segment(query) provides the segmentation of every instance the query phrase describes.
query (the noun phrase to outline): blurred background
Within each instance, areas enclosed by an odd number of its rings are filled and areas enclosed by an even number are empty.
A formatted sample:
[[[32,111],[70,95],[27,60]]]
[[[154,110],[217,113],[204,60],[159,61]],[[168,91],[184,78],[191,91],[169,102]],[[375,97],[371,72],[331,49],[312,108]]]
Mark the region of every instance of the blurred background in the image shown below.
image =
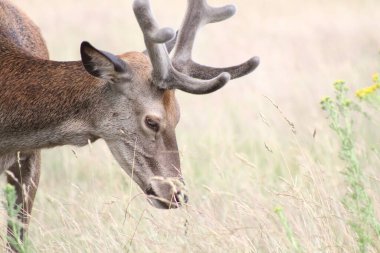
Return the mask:
[[[226,66],[238,64],[255,55],[260,57],[261,63],[257,70],[248,76],[231,82],[223,89],[207,96],[198,96],[177,92],[182,117],[177,132],[184,174],[187,182],[190,199],[189,205],[181,210],[162,211],[151,208],[138,189],[118,166],[102,141],[83,148],[62,147],[44,151],[42,176],[30,227],[30,240],[38,252],[227,252],[294,252],[281,220],[275,215],[274,208],[281,206],[294,233],[305,252],[356,252],[355,237],[344,222],[346,215],[340,201],[345,188],[341,174],[343,166],[338,155],[338,145],[319,103],[322,97],[333,94],[332,84],[338,79],[344,79],[353,90],[370,85],[372,74],[380,71],[380,2],[376,0],[209,0],[210,5],[235,4],[238,10],[234,17],[222,23],[208,25],[199,32],[194,49],[194,60],[212,66]],[[133,13],[131,0],[67,0],[63,1],[13,0],[39,26],[48,46],[52,60],[66,61],[79,60],[79,46],[82,41],[88,41],[98,48],[115,54],[144,50],[143,37]],[[155,15],[161,25],[177,29],[182,21],[186,6],[186,0],[152,0]],[[370,190],[378,211],[380,201],[379,173],[379,160],[368,158],[363,165],[372,178]],[[380,147],[379,134],[374,125],[363,122],[362,146],[369,140]]]

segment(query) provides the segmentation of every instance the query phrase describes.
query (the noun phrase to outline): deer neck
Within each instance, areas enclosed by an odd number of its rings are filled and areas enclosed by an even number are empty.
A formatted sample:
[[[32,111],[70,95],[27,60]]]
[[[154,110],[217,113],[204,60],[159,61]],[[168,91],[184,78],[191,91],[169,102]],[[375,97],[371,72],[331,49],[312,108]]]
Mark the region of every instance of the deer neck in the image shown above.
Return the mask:
[[[95,129],[101,114],[105,114],[98,108],[107,108],[106,98],[109,88],[105,83],[87,74],[82,66],[81,62],[58,62],[43,60],[21,54],[7,53],[3,50],[0,54],[0,154],[31,149],[52,147],[60,145],[85,145],[90,141],[94,141],[98,138]]]

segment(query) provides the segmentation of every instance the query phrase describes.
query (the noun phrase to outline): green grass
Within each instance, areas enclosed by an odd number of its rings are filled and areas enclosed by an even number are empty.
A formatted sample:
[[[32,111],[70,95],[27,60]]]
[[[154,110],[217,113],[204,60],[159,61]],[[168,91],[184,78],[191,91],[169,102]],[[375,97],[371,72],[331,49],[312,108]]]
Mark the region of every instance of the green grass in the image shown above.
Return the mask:
[[[293,251],[298,253],[303,252],[303,251],[297,239],[296,239],[292,228],[290,227],[287,219],[282,208],[283,207],[276,207],[274,210],[274,211],[277,215],[282,225],[286,232],[288,239],[292,245]]]
[[[24,240],[22,239],[21,230],[23,225],[18,219],[18,214],[21,210],[21,206],[16,204],[17,197],[15,187],[9,184],[7,184],[4,190],[5,201],[4,204],[6,210],[7,216],[7,224],[10,230],[8,235],[7,235],[6,239],[11,247],[16,250],[20,253],[31,253],[31,246],[27,235],[24,236]]]
[[[358,155],[356,139],[358,136],[358,129],[356,128],[355,121],[360,115],[356,115],[355,112],[360,112],[367,116],[360,108],[348,95],[349,89],[344,81],[338,81],[334,83],[335,94],[335,98],[326,97],[321,101],[322,109],[327,112],[331,128],[336,134],[340,142],[340,148],[339,157],[345,162],[346,166],[345,171],[343,172],[348,189],[343,199],[343,203],[345,207],[350,213],[351,217],[348,222],[355,233],[357,237],[357,241],[360,252],[368,252],[372,244],[376,241],[380,240],[380,224],[376,216],[372,198],[367,194],[366,185],[367,177],[361,165]],[[369,96],[375,96],[373,100],[379,100],[380,96],[371,93],[376,93],[378,78],[374,78],[376,82],[373,89],[364,89],[360,90],[356,93],[359,98],[363,99]]]

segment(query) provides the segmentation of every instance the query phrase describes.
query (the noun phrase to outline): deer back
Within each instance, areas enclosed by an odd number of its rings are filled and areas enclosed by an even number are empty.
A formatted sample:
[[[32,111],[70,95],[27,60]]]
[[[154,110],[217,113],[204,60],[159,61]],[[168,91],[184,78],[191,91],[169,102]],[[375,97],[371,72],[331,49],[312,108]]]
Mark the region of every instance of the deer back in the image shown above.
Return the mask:
[[[1,47],[17,47],[22,50],[29,53],[34,56],[41,58],[48,59],[48,51],[44,40],[42,36],[38,27],[20,10],[13,5],[7,0],[0,0],[0,29]]]

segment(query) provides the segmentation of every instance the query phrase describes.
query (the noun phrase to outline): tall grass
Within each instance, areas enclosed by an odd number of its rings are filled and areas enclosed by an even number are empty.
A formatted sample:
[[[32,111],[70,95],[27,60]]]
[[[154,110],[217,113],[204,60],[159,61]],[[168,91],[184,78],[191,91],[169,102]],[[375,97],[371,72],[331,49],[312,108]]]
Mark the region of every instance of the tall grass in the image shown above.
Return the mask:
[[[345,178],[348,188],[343,200],[345,206],[352,216],[350,219],[349,224],[357,236],[357,240],[360,252],[368,252],[368,248],[373,244],[373,240],[380,241],[380,224],[376,216],[372,199],[366,191],[366,175],[360,163],[357,153],[355,140],[359,135],[354,133],[357,131],[354,121],[355,118],[354,113],[359,110],[359,106],[352,100],[348,96],[349,89],[344,81],[337,81],[334,85],[336,95],[333,99],[329,97],[324,98],[321,103],[323,108],[327,113],[331,123],[330,126],[340,140],[340,150],[339,154],[341,159],[345,162],[346,168],[344,172]],[[378,87],[377,77],[374,84],[370,88],[362,89],[357,92],[357,96],[362,99],[368,96],[372,97]]]
[[[31,246],[27,234],[24,234],[23,239],[21,232],[23,225],[18,219],[18,215],[21,210],[21,205],[16,204],[17,197],[15,188],[13,185],[7,184],[5,187],[4,192],[5,200],[4,205],[6,210],[7,216],[7,225],[9,229],[9,232],[6,238],[6,240],[11,248],[15,250],[19,253],[31,253]]]
[[[259,0],[255,1],[227,0],[222,3],[236,3],[239,11],[231,20],[202,29],[196,42],[194,56],[199,62],[215,66],[231,65],[257,53],[261,58],[261,65],[252,75],[232,82],[216,94],[197,96],[177,92],[181,110],[181,119],[177,131],[182,167],[190,199],[188,205],[178,210],[164,211],[152,208],[138,189],[118,166],[102,140],[85,148],[65,147],[44,151],[42,176],[31,220],[29,237],[38,252],[261,252],[294,252],[298,249],[304,252],[359,253],[358,236],[347,221],[353,218],[351,211],[342,203],[349,187],[343,173],[348,165],[339,157],[340,143],[335,132],[329,129],[329,122],[319,105],[321,96],[332,93],[330,83],[342,75],[355,90],[369,83],[368,75],[380,69],[379,52],[380,38],[374,29],[380,22],[378,0],[348,1]],[[131,10],[130,1],[118,0],[68,1],[15,0],[39,25],[46,39],[53,59],[68,60],[79,59],[79,45],[82,40],[88,40],[101,49],[117,53],[130,50],[143,50],[143,39]],[[362,116],[353,118],[358,132],[355,141],[355,150],[362,170],[365,174],[364,189],[371,198],[375,217],[379,218],[380,200],[380,144],[379,120],[372,106],[366,106],[363,102],[357,102],[368,115],[372,115],[371,121]],[[186,1],[170,0],[154,0],[152,3],[158,20],[165,26],[179,26]],[[379,243],[374,236],[367,252],[376,253]],[[273,206],[281,206],[283,217],[273,211]],[[218,1],[209,1],[215,5],[223,4]]]
[[[280,221],[282,225],[286,231],[287,236],[289,240],[290,241],[294,251],[298,253],[303,252],[303,251],[297,239],[295,238],[293,230],[289,225],[288,221],[285,215],[282,207],[276,207],[275,210],[274,210],[280,220]]]

